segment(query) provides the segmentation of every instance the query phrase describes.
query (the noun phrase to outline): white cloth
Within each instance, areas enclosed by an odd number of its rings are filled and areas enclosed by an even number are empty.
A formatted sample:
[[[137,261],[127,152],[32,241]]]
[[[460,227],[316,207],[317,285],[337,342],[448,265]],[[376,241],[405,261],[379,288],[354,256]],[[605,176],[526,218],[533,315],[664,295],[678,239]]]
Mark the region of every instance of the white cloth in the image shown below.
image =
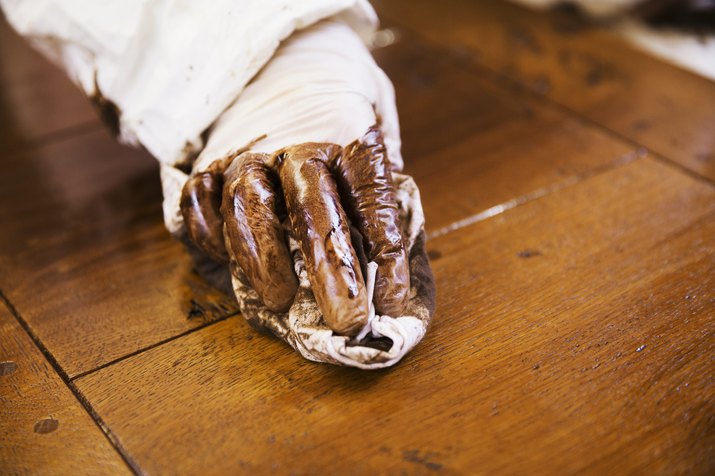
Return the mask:
[[[269,62],[240,95],[237,100],[222,116],[211,131],[210,138],[194,169],[202,170],[212,162],[227,155],[238,146],[244,145],[263,135],[268,136],[252,145],[252,151],[271,153],[285,146],[307,142],[330,142],[344,146],[363,135],[380,118],[387,151],[394,168],[401,171],[402,165],[398,120],[392,84],[381,69],[377,66],[365,45],[348,25],[338,20],[326,20],[295,34],[281,46]]]
[[[120,109],[120,140],[125,143],[143,146],[163,164],[178,164],[202,149],[201,135],[236,98],[250,80],[271,57],[281,42],[296,30],[304,28],[322,19],[338,14],[361,35],[367,37],[376,27],[376,15],[366,0],[212,0],[207,2],[182,0],[0,0],[0,4],[13,27],[66,72],[88,96],[93,96],[98,88],[102,96],[112,101]]]
[[[194,165],[194,170],[204,170],[214,161],[225,157],[250,143],[253,151],[271,153],[283,147],[306,142],[330,142],[344,146],[360,137],[379,120],[384,135],[386,148],[394,169],[400,171],[402,167],[400,132],[393,87],[386,75],[375,63],[370,53],[351,28],[340,20],[326,20],[292,36],[282,45],[271,60],[211,129],[208,141]],[[183,220],[179,211],[180,187],[187,177],[178,169],[164,166],[162,170],[162,182],[164,186],[164,209],[167,228],[175,235],[182,234]],[[254,143],[261,136],[266,137]]]

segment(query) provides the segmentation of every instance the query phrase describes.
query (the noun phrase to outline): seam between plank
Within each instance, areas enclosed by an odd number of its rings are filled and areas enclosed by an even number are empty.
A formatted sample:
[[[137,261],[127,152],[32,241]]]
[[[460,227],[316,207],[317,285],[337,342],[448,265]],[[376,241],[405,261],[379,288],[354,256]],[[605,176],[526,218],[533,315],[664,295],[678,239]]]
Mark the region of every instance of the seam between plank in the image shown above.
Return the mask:
[[[234,312],[198,326],[172,336],[127,354],[121,356],[115,359],[88,370],[78,373],[78,374],[68,378],[72,382],[91,374],[113,365],[145,352],[153,349],[162,345],[196,332],[240,314],[240,312]]]
[[[72,393],[86,411],[105,437],[127,465],[131,471],[138,475],[143,473],[138,465],[128,453],[111,430],[107,426],[88,400],[75,384],[71,380],[67,374],[59,364],[53,355],[45,346],[35,333],[31,329],[27,323],[2,290],[0,290],[0,300],[2,300],[7,308],[12,314],[40,351]]]
[[[626,135],[598,122],[594,119],[570,108],[564,104],[547,95],[542,94],[527,86],[516,77],[501,72],[484,63],[478,61],[473,56],[465,60],[455,61],[454,66],[470,72],[476,71],[489,74],[498,85],[505,81],[512,87],[533,97],[537,98],[557,110],[564,112],[573,117],[577,117],[589,125],[626,144],[640,148],[644,148],[650,151],[653,158],[666,165],[699,181],[715,187],[715,180],[701,174],[655,150],[650,148]],[[380,17],[387,18],[392,23],[399,27],[409,31],[423,41],[433,46],[449,57],[455,56],[443,43],[433,40],[418,30],[393,18],[392,16],[379,13]],[[473,51],[471,47],[467,46],[468,50]]]
[[[14,155],[24,150],[30,150],[43,147],[75,138],[100,130],[104,127],[102,123],[96,120],[92,120],[83,122],[33,137],[0,147],[0,153],[7,155]]]
[[[503,213],[514,208],[554,193],[561,190],[578,184],[598,175],[617,169],[637,160],[649,156],[644,147],[637,150],[627,153],[609,163],[591,169],[581,174],[577,174],[564,180],[537,189],[496,205],[477,213],[451,223],[428,233],[426,238],[431,239],[440,237]]]

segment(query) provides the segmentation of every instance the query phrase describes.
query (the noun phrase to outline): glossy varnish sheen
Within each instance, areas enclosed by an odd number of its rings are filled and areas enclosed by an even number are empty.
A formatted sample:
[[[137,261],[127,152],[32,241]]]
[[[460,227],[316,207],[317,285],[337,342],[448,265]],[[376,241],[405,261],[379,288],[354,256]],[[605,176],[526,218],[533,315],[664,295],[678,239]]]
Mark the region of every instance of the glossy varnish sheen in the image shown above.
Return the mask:
[[[502,1],[375,2],[398,41],[374,52],[396,86],[406,168],[420,186],[427,220],[428,246],[438,290],[437,312],[425,340],[394,369],[367,372],[311,363],[274,338],[256,333],[237,313],[233,301],[212,289],[192,271],[190,260],[163,228],[158,168],[146,154],[116,145],[72,86],[2,25],[1,121],[0,288],[14,310],[0,303],[0,473],[298,474],[577,474],[713,474],[715,470],[715,363],[715,195],[712,140],[714,84],[638,53],[607,33],[564,14],[533,13]]]
[[[314,144],[307,143],[286,148],[285,159],[280,166],[280,175],[291,225],[304,257],[306,269],[318,305],[328,326],[339,334],[356,335],[367,322],[367,292],[357,255],[352,245],[348,220],[342,205],[336,184],[328,165],[341,151],[341,147],[331,144]]]

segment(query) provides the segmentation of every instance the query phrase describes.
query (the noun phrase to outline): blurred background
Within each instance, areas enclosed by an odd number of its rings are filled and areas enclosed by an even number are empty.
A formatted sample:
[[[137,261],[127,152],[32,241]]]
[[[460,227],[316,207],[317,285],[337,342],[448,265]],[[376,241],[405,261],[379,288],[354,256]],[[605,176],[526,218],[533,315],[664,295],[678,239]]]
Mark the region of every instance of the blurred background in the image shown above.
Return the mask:
[[[575,0],[571,1],[557,0],[511,0],[517,3],[537,9],[570,8],[625,37],[634,45],[653,55],[707,77],[715,81],[715,0]]]

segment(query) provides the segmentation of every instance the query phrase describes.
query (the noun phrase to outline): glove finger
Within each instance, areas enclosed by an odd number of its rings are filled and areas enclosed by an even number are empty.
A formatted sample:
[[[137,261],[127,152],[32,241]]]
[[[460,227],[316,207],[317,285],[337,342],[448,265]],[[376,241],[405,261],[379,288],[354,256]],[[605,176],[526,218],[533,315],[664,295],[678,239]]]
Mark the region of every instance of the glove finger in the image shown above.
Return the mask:
[[[183,188],[180,203],[180,207],[189,238],[205,253],[215,260],[221,262],[229,261],[223,238],[223,221],[220,211],[221,198],[223,185],[223,177],[221,173],[213,170],[208,170],[189,177]]]
[[[367,322],[368,314],[367,295],[359,262],[351,243],[351,236],[347,218],[340,202],[336,184],[326,163],[340,153],[340,147],[332,144],[306,143],[280,150],[276,157],[282,158],[280,165],[280,175],[292,230],[300,246],[314,294],[327,325],[337,333],[355,336]]]
[[[331,163],[347,213],[364,238],[368,260],[378,264],[376,277],[374,303],[378,313],[393,316],[400,316],[404,311],[409,297],[410,281],[409,268],[400,225],[398,205],[392,178],[391,166],[387,156],[382,134],[378,126],[373,126],[359,139],[348,145]]]
[[[288,310],[294,299],[298,284],[293,268],[293,262],[286,243],[286,238],[277,211],[284,209],[276,174],[266,164],[267,155],[247,152],[238,157],[224,172],[226,182],[221,210],[224,220],[224,229],[227,249],[231,259],[238,263],[254,289],[268,308],[275,312],[284,312]]]

